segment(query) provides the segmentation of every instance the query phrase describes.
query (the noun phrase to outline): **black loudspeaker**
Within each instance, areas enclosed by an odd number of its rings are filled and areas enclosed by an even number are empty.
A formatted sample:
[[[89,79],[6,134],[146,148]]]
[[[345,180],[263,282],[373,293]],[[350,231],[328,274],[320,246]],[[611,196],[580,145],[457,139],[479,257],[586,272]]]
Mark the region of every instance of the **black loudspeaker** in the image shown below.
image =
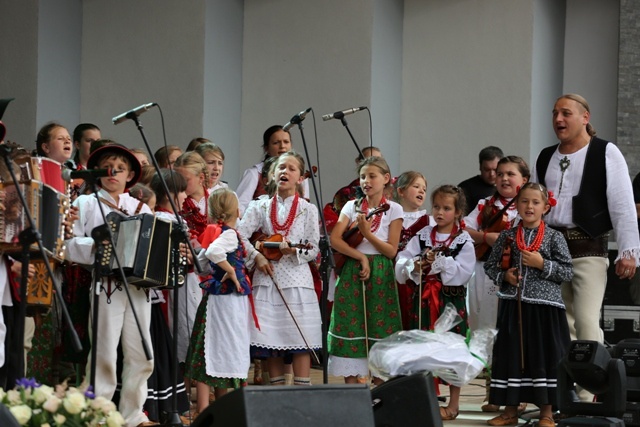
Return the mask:
[[[290,427],[312,427],[341,426],[370,427],[374,425],[370,390],[365,384],[352,385],[284,386],[250,386],[236,390],[215,401],[193,421],[191,427],[250,427],[267,426]]]
[[[376,387],[372,391],[374,418],[376,427],[415,427],[419,426],[442,427],[443,423],[441,418],[434,380],[431,374],[418,373],[408,376],[396,377]]]
[[[16,419],[9,410],[4,404],[0,403],[0,425],[4,427],[20,427],[20,425]]]

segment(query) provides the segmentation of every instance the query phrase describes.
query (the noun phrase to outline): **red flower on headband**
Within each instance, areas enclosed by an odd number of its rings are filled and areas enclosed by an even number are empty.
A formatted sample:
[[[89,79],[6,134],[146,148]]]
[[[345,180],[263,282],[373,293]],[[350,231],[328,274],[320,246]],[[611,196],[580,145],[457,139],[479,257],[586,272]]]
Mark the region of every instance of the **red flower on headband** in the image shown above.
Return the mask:
[[[460,222],[460,229],[463,230],[466,228],[466,225],[463,219],[461,219]]]
[[[552,191],[548,191],[548,202],[551,207],[553,207],[557,205],[557,201],[554,197],[554,195]]]
[[[519,193],[521,189],[520,185],[519,187],[518,185],[516,188],[516,193]]]

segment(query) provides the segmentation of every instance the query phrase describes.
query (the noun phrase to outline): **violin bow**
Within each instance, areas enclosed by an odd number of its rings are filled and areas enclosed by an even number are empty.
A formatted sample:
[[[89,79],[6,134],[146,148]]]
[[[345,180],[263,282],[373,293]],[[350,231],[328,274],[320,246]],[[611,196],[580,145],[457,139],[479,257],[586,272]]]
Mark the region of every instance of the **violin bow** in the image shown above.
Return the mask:
[[[418,262],[419,270],[419,292],[418,297],[419,301],[418,306],[418,330],[422,330],[422,294],[423,290],[422,279],[423,272],[422,271],[422,257],[421,255]]]
[[[365,281],[363,278],[361,281],[362,285],[363,305],[363,310],[364,315],[363,317],[364,323],[365,341],[366,357],[369,361],[369,349],[368,326],[367,316],[366,293],[366,286]],[[369,370],[368,381],[371,376]]]
[[[522,293],[521,286],[522,284],[519,278],[520,276],[519,272],[522,265],[522,254],[520,254],[520,263],[519,268],[516,269],[517,287],[517,294],[518,316],[519,331],[520,357],[521,371],[524,372],[524,356],[523,333],[522,308]]]
[[[316,353],[312,347],[309,344],[296,318],[284,296],[282,291],[273,274],[273,273],[268,274],[271,278],[281,298],[301,336],[307,348],[312,354],[317,364],[321,364],[321,363]]]
[[[422,265],[423,259],[427,257],[429,253],[433,250],[431,246],[428,246],[420,253],[418,263],[419,261],[419,293],[418,316],[418,329],[421,330],[422,324],[422,297],[423,287],[422,280],[423,276]]]

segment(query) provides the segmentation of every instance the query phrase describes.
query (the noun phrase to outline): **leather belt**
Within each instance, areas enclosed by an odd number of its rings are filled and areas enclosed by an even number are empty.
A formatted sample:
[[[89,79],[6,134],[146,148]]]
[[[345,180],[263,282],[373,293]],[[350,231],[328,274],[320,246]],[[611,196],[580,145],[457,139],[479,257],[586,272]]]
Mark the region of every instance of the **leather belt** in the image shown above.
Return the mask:
[[[608,248],[609,232],[594,238],[591,237],[579,228],[553,227],[553,228],[561,233],[565,238],[572,258],[591,257],[608,257]]]

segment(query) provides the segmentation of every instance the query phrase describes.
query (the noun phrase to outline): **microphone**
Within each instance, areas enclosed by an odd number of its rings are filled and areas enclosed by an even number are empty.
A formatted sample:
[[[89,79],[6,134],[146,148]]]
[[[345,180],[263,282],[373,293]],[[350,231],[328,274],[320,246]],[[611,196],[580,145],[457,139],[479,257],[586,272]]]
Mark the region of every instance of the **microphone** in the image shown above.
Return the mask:
[[[138,116],[147,111],[151,108],[158,105],[157,103],[148,103],[139,106],[133,109],[112,118],[113,125],[117,125],[127,120]]]
[[[312,108],[308,108],[293,116],[290,121],[283,126],[283,131],[288,132],[290,128],[297,124],[301,123],[305,118],[308,113],[312,110]]]
[[[110,177],[115,175],[121,171],[114,169],[89,169],[79,170],[75,171],[70,169],[64,169],[62,172],[62,179],[67,182],[71,181],[73,179],[93,180],[99,178],[106,177]]]
[[[366,105],[365,106],[357,107],[344,110],[336,112],[331,114],[327,114],[322,116],[323,121],[327,121],[333,119],[341,119],[345,116],[363,110],[367,109]]]

